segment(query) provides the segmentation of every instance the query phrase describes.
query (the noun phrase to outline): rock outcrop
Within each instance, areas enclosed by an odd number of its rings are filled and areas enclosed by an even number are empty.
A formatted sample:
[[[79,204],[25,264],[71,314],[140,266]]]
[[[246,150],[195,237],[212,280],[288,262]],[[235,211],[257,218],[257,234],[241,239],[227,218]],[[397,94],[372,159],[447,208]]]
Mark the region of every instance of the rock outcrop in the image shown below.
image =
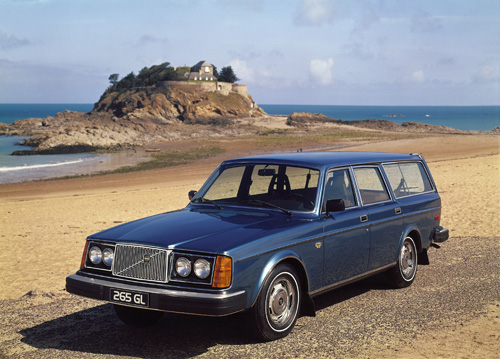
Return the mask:
[[[346,125],[361,128],[383,131],[406,132],[422,132],[445,133],[469,133],[472,131],[465,131],[443,126],[414,122],[404,122],[400,125],[392,121],[379,119],[371,119],[351,121],[347,121],[330,118],[321,114],[303,113],[292,113],[287,119],[287,125],[299,128],[308,127],[315,127],[328,124]]]
[[[81,113],[68,111],[59,113],[55,116],[38,119],[19,120],[10,125],[1,125],[0,134],[9,135],[30,136],[20,144],[32,147],[32,149],[15,153],[21,155],[29,154],[68,153],[86,152],[101,149],[120,149],[152,143],[178,139],[184,136],[201,136],[213,134],[217,135],[221,131],[206,125],[231,125],[235,119],[245,117],[257,117],[266,115],[264,111],[255,105],[251,97],[245,93],[233,93],[223,94],[215,92],[205,91],[196,86],[183,86],[180,82],[179,86],[155,86],[118,92],[106,92],[96,104],[90,113]]]

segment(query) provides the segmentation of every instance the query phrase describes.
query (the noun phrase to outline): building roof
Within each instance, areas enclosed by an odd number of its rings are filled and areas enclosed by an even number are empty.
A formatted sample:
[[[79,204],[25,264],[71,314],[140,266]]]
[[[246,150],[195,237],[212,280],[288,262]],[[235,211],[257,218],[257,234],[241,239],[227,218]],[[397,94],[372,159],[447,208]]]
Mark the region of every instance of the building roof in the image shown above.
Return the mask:
[[[192,67],[191,68],[191,72],[199,72],[202,67],[212,67],[214,66],[204,60],[199,62]]]

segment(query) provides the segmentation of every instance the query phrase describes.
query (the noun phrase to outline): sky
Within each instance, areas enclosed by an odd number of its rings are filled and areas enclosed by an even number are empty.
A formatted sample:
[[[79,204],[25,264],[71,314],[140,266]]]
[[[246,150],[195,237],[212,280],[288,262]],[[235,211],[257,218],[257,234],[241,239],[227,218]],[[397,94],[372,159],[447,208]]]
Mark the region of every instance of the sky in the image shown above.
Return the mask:
[[[219,68],[230,65],[257,104],[366,105],[500,105],[500,0],[189,0],[0,0],[0,103],[95,103],[109,84],[109,75],[117,72],[121,77],[153,65],[168,62],[173,66],[192,66],[203,59]]]

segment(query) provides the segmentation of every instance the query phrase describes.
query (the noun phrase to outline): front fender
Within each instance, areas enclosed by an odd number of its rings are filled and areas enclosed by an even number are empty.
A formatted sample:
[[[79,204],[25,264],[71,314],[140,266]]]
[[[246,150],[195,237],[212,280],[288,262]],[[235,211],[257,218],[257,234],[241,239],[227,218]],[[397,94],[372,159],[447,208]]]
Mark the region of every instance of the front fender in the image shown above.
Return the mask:
[[[286,261],[292,261],[294,266],[300,266],[305,278],[298,278],[307,283],[300,283],[303,285],[301,286],[307,293],[309,290],[309,283],[307,276],[307,272],[302,259],[300,255],[296,252],[292,250],[285,250],[274,254],[268,258],[260,273],[257,281],[251,289],[248,294],[248,298],[252,307],[255,303],[265,282],[271,273],[274,268],[280,263]],[[297,274],[300,276],[300,273]]]

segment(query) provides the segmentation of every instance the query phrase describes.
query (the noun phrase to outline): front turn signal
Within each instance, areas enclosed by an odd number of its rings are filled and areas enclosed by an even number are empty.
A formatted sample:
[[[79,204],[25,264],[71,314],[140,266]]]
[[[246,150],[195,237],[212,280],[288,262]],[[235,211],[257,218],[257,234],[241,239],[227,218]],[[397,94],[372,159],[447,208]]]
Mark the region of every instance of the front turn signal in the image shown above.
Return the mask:
[[[217,256],[214,271],[212,287],[217,288],[225,288],[230,286],[232,278],[232,261],[230,257],[221,256]]]
[[[82,256],[80,269],[82,269],[83,271],[86,262],[87,250],[88,250],[89,242],[87,239],[84,248],[84,250]]]

